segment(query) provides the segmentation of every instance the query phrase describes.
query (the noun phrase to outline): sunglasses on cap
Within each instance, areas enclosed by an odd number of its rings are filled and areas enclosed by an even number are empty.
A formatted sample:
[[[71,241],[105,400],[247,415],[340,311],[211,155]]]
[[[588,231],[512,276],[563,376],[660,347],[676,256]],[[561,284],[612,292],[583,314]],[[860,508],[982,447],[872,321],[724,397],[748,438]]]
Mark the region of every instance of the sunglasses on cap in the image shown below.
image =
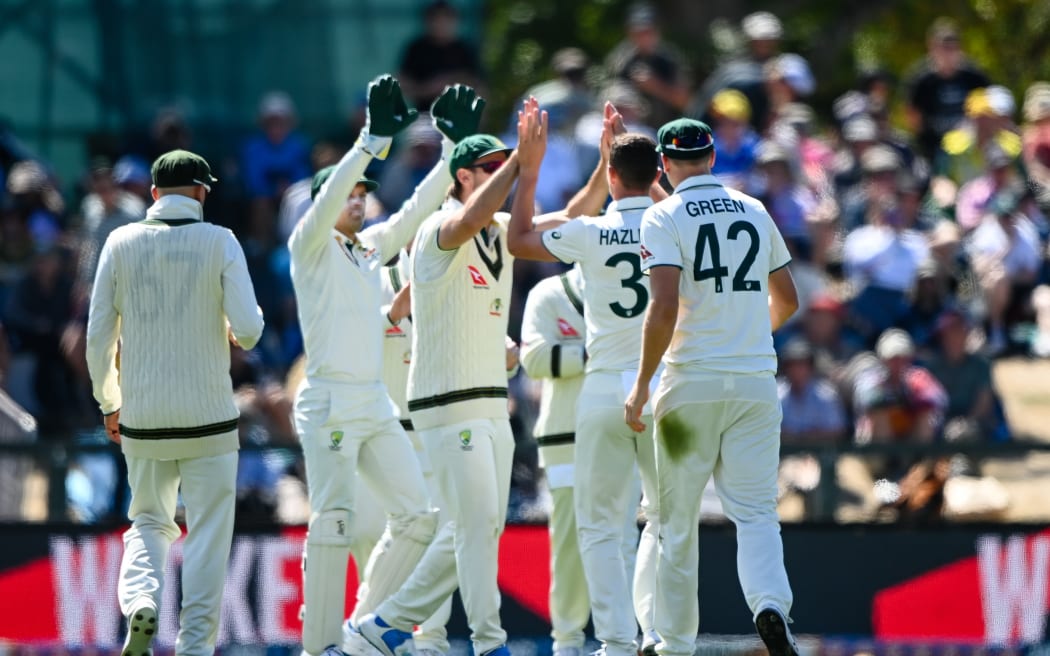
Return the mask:
[[[711,135],[706,133],[697,132],[693,132],[683,135],[674,137],[671,141],[670,145],[679,150],[696,150],[706,148],[713,143]]]
[[[491,174],[497,171],[503,165],[506,160],[493,160],[487,162],[476,164],[472,164],[467,168],[476,169],[480,169],[486,173]]]

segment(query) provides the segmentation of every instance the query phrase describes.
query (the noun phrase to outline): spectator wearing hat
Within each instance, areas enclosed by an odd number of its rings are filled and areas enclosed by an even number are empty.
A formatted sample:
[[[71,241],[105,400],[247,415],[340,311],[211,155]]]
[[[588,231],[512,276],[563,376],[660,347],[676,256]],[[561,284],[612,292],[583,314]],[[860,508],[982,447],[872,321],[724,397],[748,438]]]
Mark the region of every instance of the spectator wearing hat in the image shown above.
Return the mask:
[[[83,225],[82,244],[78,260],[79,268],[78,281],[80,288],[79,293],[85,302],[90,294],[90,287],[93,282],[99,253],[109,234],[117,228],[145,217],[146,206],[136,195],[120,189],[115,178],[115,170],[107,167],[101,167],[93,170],[89,175],[89,184],[90,192],[84,199],[81,206]]]
[[[1021,155],[1022,145],[1020,136],[1011,129],[1014,106],[1013,98],[1004,87],[989,87],[971,91],[964,104],[966,120],[944,135],[934,166],[935,178],[933,182],[935,200],[943,207],[948,207],[956,201],[953,190],[978,176],[989,167],[985,157],[993,143],[1013,160]],[[937,186],[945,186],[944,191],[938,190]]]
[[[778,356],[782,374],[778,380],[778,394],[783,412],[781,428],[781,438],[784,443],[799,444],[826,444],[839,442],[845,435],[847,427],[845,408],[834,386],[816,372],[813,348],[804,338],[796,337],[787,343]]]
[[[957,308],[950,308],[941,313],[935,324],[937,350],[928,363],[929,370],[944,388],[947,394],[946,423],[945,434],[953,439],[965,438],[986,440],[990,438],[997,428],[996,403],[991,367],[987,358],[969,349],[970,321],[965,312]]]
[[[1035,82],[1025,92],[1023,111],[1024,123],[1022,129],[1023,161],[1033,183],[1037,198],[1044,211],[1050,207],[1050,82]]]
[[[769,99],[769,118],[772,119],[779,115],[782,108],[787,104],[799,102],[812,95],[816,88],[816,81],[806,60],[796,53],[785,53],[777,56],[766,62],[763,68],[767,95]]]
[[[152,202],[151,193],[152,182],[149,167],[146,161],[135,155],[126,155],[117,160],[113,168],[113,179],[122,190],[135,196],[145,205]]]
[[[668,42],[663,41],[655,10],[650,4],[639,3],[632,6],[629,10],[626,22],[627,38],[614,47],[605,60],[606,67],[611,75],[626,81],[635,87],[650,104],[649,122],[653,125],[660,125],[681,115],[688,104],[691,74],[685,59]]]
[[[896,177],[900,162],[891,148],[880,145],[869,149],[862,157],[862,166],[865,172],[864,197],[860,200],[865,223],[849,232],[844,242],[843,263],[847,277],[856,295],[850,305],[850,320],[863,337],[870,340],[887,328],[896,324],[906,310],[905,295],[914,283],[919,265],[929,257],[929,248],[923,235],[903,223],[896,192]],[[849,215],[847,211],[843,221],[848,227]]]
[[[459,13],[454,5],[447,0],[432,0],[424,11],[424,31],[408,43],[401,57],[398,76],[411,103],[420,108],[429,107],[447,85],[458,83],[469,85],[482,92],[482,68],[476,46],[459,34]]]
[[[38,161],[24,160],[16,163],[8,171],[6,185],[15,214],[26,226],[32,239],[34,249],[39,252],[49,249],[57,242],[63,229],[65,204],[61,195],[47,171]]]
[[[848,232],[870,221],[870,215],[888,207],[898,213],[898,182],[903,173],[901,160],[892,148],[884,144],[878,143],[864,149],[858,160],[861,176],[860,183],[854,186],[843,199],[843,226]],[[894,222],[902,222],[902,217],[895,215],[891,217]]]
[[[953,128],[964,116],[964,100],[972,90],[988,86],[990,82],[986,74],[969,61],[962,50],[958,26],[949,18],[938,18],[930,27],[927,33],[927,56],[915,65],[906,77],[904,85],[908,106],[908,117],[912,132],[916,135],[920,152],[927,160],[932,161],[944,135]]]
[[[985,300],[988,327],[987,348],[990,355],[1000,354],[1008,345],[1007,332],[1009,325],[1031,312],[1026,306],[1042,264],[1042,250],[1038,232],[1033,222],[1020,211],[1021,198],[1015,190],[1005,190],[994,195],[981,221],[972,234],[967,248]]]
[[[267,94],[261,99],[258,110],[259,132],[248,139],[244,145],[242,157],[243,172],[246,190],[252,200],[267,200],[276,206],[287,187],[309,175],[309,148],[305,139],[294,130],[297,120],[295,107],[290,97],[284,92],[275,91]]]
[[[760,11],[747,15],[742,21],[740,27],[746,43],[746,49],[744,53],[725,62],[713,71],[693,97],[688,114],[702,118],[715,94],[723,89],[729,88],[741,91],[748,99],[751,106],[751,124],[757,130],[763,130],[769,120],[769,99],[765,84],[764,64],[779,54],[780,41],[783,35],[783,26],[776,16],[766,11]]]
[[[873,118],[866,113],[849,116],[842,124],[840,130],[841,146],[835,155],[831,168],[832,182],[836,200],[844,207],[848,205],[851,198],[858,194],[863,177],[863,171],[861,165],[861,157],[868,149],[879,143],[878,127]]]
[[[379,187],[375,194],[384,207],[399,208],[426,176],[442,156],[442,136],[428,120],[414,122],[405,130],[402,143],[384,166],[378,178]]]
[[[903,330],[892,328],[880,335],[875,350],[879,363],[858,375],[853,395],[856,419],[856,439],[860,443],[908,441],[930,444],[939,434],[948,402],[946,391],[928,370],[914,364],[915,346],[909,335]]]
[[[762,181],[762,191],[758,195],[786,241],[799,243],[807,247],[811,244],[808,228],[808,217],[817,209],[817,199],[810,189],[799,182],[798,165],[786,148],[775,142],[767,140],[761,144],[757,152],[756,161]]]
[[[961,186],[956,197],[955,210],[956,223],[968,234],[978,226],[992,199],[1000,192],[1009,191],[1021,192],[1026,187],[1026,181],[1017,156],[1008,152],[998,142],[993,140],[986,145],[983,152],[983,169],[981,173]],[[1040,215],[1036,207],[1032,206],[1030,217],[1037,220]]]
[[[914,284],[907,297],[908,310],[902,318],[900,327],[907,331],[923,356],[928,354],[934,345],[937,323],[942,313],[952,301],[946,281],[940,274],[937,261],[930,259],[920,264]]]
[[[713,135],[718,148],[718,156],[711,170],[725,185],[741,191],[750,192],[754,191],[751,178],[755,167],[760,138],[750,125],[751,107],[747,97],[740,91],[733,89],[723,89],[713,97],[709,111]]]
[[[844,386],[847,363],[858,353],[862,351],[863,345],[850,329],[844,325],[846,310],[844,304],[825,289],[812,295],[798,325],[784,331],[786,333],[780,341],[784,345],[797,338],[802,338],[812,349],[815,369],[819,376],[832,382],[845,399],[851,390]]]

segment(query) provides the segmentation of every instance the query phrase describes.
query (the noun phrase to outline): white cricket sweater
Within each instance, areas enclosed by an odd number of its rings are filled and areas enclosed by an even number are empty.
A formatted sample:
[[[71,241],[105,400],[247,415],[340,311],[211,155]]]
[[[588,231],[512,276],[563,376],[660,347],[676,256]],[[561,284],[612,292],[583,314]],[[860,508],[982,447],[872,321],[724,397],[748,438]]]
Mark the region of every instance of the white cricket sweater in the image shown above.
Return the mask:
[[[487,229],[456,249],[442,251],[437,242],[439,229],[446,218],[464,206],[457,199],[449,198],[439,211],[426,220],[418,232],[411,260],[412,312],[415,327],[408,386],[409,408],[416,431],[473,419],[507,419],[506,335],[513,274],[513,258],[506,249],[506,226],[510,215],[497,212]]]
[[[578,267],[566,273],[544,279],[533,287],[526,301],[522,323],[521,363],[529,377],[542,380],[540,407],[534,431],[538,446],[541,466],[548,467],[573,463],[575,432],[576,403],[582,387],[585,356],[585,334],[584,308],[581,299],[581,275]]]
[[[87,360],[95,397],[105,415],[119,410],[123,453],[132,456],[165,460],[212,456],[233,451],[239,446],[237,427],[238,412],[233,401],[226,319],[242,348],[252,348],[261,336],[263,324],[241,247],[230,230],[202,221],[202,205],[186,196],[164,196],[148,209],[146,220],[121,227],[112,232],[102,249],[90,305],[87,330]],[[120,370],[116,360],[119,339]]]

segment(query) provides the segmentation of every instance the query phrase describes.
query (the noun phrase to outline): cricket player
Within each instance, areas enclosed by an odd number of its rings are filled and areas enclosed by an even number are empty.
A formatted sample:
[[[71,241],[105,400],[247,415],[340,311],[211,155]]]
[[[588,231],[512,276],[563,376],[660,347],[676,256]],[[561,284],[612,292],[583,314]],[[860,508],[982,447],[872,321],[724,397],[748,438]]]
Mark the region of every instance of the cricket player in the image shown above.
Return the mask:
[[[576,434],[575,505],[581,555],[590,596],[595,632],[608,656],[634,656],[639,650],[635,620],[643,631],[643,650],[651,650],[657,641],[653,629],[652,604],[658,534],[655,457],[651,430],[636,434],[622,423],[622,406],[637,369],[642,320],[649,295],[647,280],[642,276],[639,248],[642,213],[654,203],[648,194],[660,176],[655,142],[641,134],[607,134],[601,149],[607,151],[608,188],[614,200],[602,217],[582,217],[546,231],[533,228],[534,195],[546,141],[546,120],[534,98],[526,102],[525,119],[540,136],[519,146],[521,169],[507,238],[513,255],[530,259],[579,263],[583,279],[588,361],[577,409]],[[623,508],[636,505],[625,484],[637,466],[641,473],[646,521],[638,551],[632,591],[621,549]]]
[[[625,404],[625,420],[634,431],[648,430],[642,417],[661,358],[665,367],[653,397],[661,530],[656,592],[656,630],[663,641],[656,649],[660,655],[693,655],[698,627],[698,525],[702,491],[712,474],[726,514],[736,525],[740,582],[759,634],[772,656],[796,656],[797,649],[787,625],[792,595],[785,569],[776,505],[781,415],[774,376],[777,366],[771,333],[795,312],[798,302],[785,242],[761,202],[722,185],[710,172],[716,156],[711,130],[705,123],[683,118],[662,126],[657,135],[663,166],[675,192],[646,211],[642,222],[642,268],[649,272],[652,298],[645,317],[639,372]]]
[[[407,246],[394,264],[384,267],[381,282],[383,304],[381,311],[386,320],[383,341],[383,380],[391,399],[397,407],[399,420],[415,450],[432,505],[437,508],[439,525],[443,523],[448,508],[441,502],[430,462],[423,445],[413,427],[407,405],[407,385],[413,328],[410,305],[410,293],[408,264],[410,256]],[[366,579],[364,568],[373,549],[380,539],[390,541],[390,532],[384,532],[386,520],[380,499],[359,477],[355,494],[356,505],[360,510],[355,513],[351,549],[359,568],[362,580]],[[433,615],[416,628],[413,637],[416,656],[437,656],[448,653],[449,647],[446,625],[451,614],[451,595]],[[363,607],[358,603],[352,616],[344,626],[344,640],[353,640],[352,629],[363,614]],[[368,586],[359,586],[359,593],[364,593]]]
[[[551,579],[549,597],[554,656],[579,656],[585,643],[584,629],[590,616],[590,601],[578,545],[573,493],[575,474],[574,468],[576,403],[583,383],[583,372],[586,361],[584,311],[580,270],[577,266],[568,272],[541,280],[529,293],[523,313],[521,358],[523,367],[530,377],[542,380],[541,400],[535,430],[541,465],[544,469],[553,504],[549,525],[551,557]],[[622,549],[630,577],[633,573],[638,540],[637,503],[629,504],[624,516]],[[629,497],[637,500],[641,497],[640,483],[635,475],[631,480],[634,489]]]
[[[414,333],[408,397],[413,424],[424,442],[438,481],[441,497],[451,510],[454,520],[444,525],[405,586],[357,625],[361,636],[384,656],[393,656],[411,650],[411,628],[431,614],[458,585],[470,625],[475,655],[507,656],[506,635],[499,621],[500,594],[497,585],[498,544],[506,516],[514,442],[508,420],[506,371],[513,368],[505,342],[508,304],[511,297],[513,260],[506,246],[507,213],[499,212],[518,174],[517,155],[493,135],[477,134],[457,143],[449,166],[455,178],[454,188],[442,208],[424,223],[415,239],[410,274]]]
[[[338,655],[342,631],[346,576],[353,523],[355,478],[358,474],[384,499],[391,539],[382,541],[367,564],[359,604],[376,604],[399,587],[431,542],[437,527],[437,515],[430,505],[418,462],[382,381],[382,339],[381,284],[382,266],[408,242],[423,219],[439,205],[450,180],[446,163],[439,162],[401,209],[385,222],[360,230],[364,216],[364,197],[371,182],[361,176],[373,156],[385,156],[393,136],[414,121],[417,112],[407,107],[396,79],[384,75],[371,82],[368,92],[368,122],[355,144],[339,163],[316,173],[312,187],[313,204],[289,237],[291,268],[307,360],[305,381],[295,400],[295,425],[303,446],[311,510],[304,554],[304,652],[312,656],[328,651]],[[475,120],[476,97],[472,89],[448,88],[431,110],[435,121]]]
[[[205,159],[182,149],[162,154],[152,165],[153,199],[145,220],[120,227],[111,233],[103,246],[91,297],[86,336],[87,365],[109,438],[122,446],[132,496],[117,591],[120,607],[129,624],[121,656],[148,656],[157,628],[158,611],[164,588],[164,570],[170,545],[182,534],[174,519],[179,494],[185,506],[187,531],[182,572],[181,611],[175,649],[180,656],[211,656],[214,651],[234,520],[239,440],[230,374],[230,344],[251,349],[258,341],[264,327],[242,249],[230,230],[203,221],[203,205],[215,180]]]

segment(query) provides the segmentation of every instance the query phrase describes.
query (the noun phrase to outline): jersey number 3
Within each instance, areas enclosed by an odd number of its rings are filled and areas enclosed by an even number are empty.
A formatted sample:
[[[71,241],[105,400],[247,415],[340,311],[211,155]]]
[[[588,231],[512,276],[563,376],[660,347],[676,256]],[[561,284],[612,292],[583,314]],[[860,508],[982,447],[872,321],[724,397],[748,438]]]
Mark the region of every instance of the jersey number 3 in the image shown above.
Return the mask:
[[[714,279],[716,293],[723,293],[723,278],[729,275],[728,267],[721,264],[720,247],[714,223],[699,225],[693,268],[694,281]],[[755,261],[760,245],[758,230],[750,223],[745,221],[736,221],[730,225],[727,234],[730,240],[737,240],[741,232],[747,232],[750,241],[749,247],[732,279],[732,291],[761,291],[760,280],[745,279]],[[705,252],[710,252],[711,266],[705,269],[703,263]]]
[[[635,317],[645,310],[648,300],[648,289],[640,283],[643,275],[640,263],[640,255],[636,253],[621,252],[612,256],[605,262],[605,266],[612,268],[618,268],[619,264],[626,262],[631,268],[628,276],[620,281],[621,286],[634,292],[636,300],[632,306],[626,307],[618,301],[610,304],[610,308],[615,315],[624,318]]]

